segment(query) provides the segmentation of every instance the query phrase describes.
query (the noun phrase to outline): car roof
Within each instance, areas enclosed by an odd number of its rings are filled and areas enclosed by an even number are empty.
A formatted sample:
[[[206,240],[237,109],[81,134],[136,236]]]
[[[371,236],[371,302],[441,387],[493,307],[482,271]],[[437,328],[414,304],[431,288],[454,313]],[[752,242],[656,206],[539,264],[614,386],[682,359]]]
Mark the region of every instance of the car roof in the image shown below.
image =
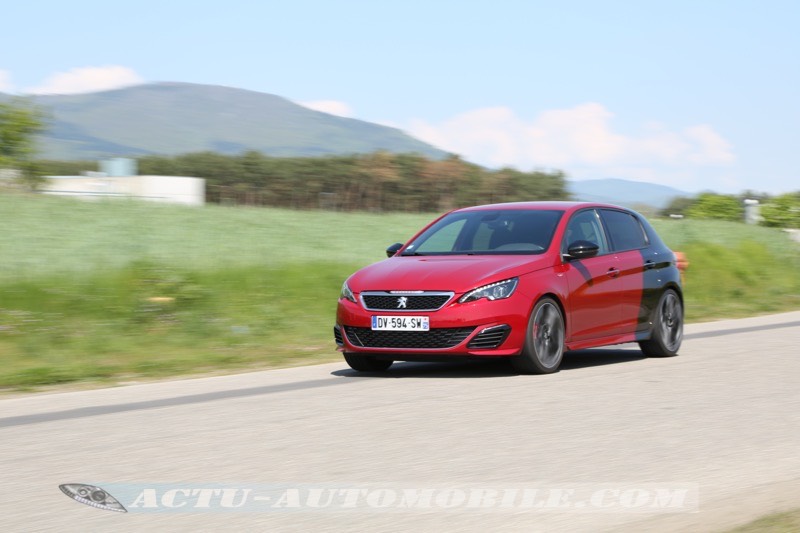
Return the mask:
[[[593,207],[618,209],[630,211],[626,208],[611,204],[590,202],[560,201],[532,201],[530,202],[514,202],[490,204],[468,207],[454,210],[458,212],[488,210],[547,210],[574,211],[579,209]]]

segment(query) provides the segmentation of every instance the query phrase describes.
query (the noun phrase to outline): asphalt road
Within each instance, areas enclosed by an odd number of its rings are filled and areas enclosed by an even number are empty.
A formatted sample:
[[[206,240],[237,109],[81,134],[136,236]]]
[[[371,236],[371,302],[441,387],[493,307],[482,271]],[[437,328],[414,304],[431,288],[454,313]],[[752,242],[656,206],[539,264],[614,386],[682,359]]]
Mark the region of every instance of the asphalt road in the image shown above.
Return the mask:
[[[548,376],[517,376],[501,363],[453,365],[400,362],[384,375],[357,375],[340,363],[228,376],[131,385],[99,390],[25,395],[0,399],[0,528],[4,531],[218,530],[269,531],[717,531],[772,511],[800,506],[800,312],[690,326],[680,357],[647,360],[632,346],[568,353],[561,372]],[[70,500],[57,487],[64,483],[98,484],[129,508],[126,514],[96,509]],[[658,505],[641,505],[661,488],[670,496]],[[325,493],[334,497],[325,508]]]

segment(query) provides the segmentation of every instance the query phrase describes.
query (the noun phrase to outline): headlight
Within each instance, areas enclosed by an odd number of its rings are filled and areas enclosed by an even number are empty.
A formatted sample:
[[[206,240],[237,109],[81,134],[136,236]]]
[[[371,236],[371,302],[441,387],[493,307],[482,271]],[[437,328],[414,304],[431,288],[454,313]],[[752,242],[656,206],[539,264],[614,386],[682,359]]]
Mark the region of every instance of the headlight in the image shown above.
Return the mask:
[[[349,287],[346,280],[343,284],[340,295],[340,299],[345,299],[350,301],[356,304],[356,300],[353,293]]]
[[[459,303],[465,303],[485,298],[491,301],[510,297],[513,293],[518,283],[518,278],[511,279],[498,282],[481,287],[467,293],[459,299]]]

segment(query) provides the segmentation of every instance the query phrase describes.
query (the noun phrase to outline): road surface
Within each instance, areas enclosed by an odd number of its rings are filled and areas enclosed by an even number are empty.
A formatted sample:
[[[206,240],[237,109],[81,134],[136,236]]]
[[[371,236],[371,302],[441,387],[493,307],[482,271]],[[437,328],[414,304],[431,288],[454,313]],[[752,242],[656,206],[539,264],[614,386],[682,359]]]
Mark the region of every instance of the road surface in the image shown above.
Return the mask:
[[[800,313],[691,325],[678,358],[645,359],[633,345],[568,353],[560,373],[546,376],[515,376],[504,363],[468,364],[397,363],[385,375],[358,375],[339,363],[226,376],[129,385],[99,390],[22,395],[0,399],[0,525],[4,531],[216,530],[287,531],[715,531],[747,521],[766,512],[800,506]],[[57,488],[63,483],[90,483],[104,488],[128,508],[128,514],[100,510],[72,501]],[[660,489],[670,496],[658,505],[639,505]]]

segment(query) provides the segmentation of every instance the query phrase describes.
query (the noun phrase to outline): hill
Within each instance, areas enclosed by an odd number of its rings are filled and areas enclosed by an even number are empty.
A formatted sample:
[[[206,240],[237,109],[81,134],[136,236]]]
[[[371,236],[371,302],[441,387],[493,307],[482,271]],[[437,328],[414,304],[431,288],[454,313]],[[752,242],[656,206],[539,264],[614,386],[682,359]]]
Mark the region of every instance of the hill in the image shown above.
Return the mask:
[[[86,94],[33,96],[34,101],[48,110],[51,120],[49,131],[40,138],[41,156],[48,159],[70,160],[153,154],[171,155],[190,152],[209,151],[231,154],[253,149],[272,156],[313,156],[335,154],[368,153],[380,150],[396,153],[416,153],[435,158],[444,157],[445,153],[396,129],[364,121],[336,116],[312,110],[275,95],[227,87],[181,83],[155,83],[115,90]]]
[[[693,194],[672,187],[650,183],[618,179],[596,179],[598,180],[568,181],[568,187],[574,199],[584,201],[606,202],[631,207],[642,204],[660,209],[666,207],[673,198],[681,196],[686,197],[694,196]]]

